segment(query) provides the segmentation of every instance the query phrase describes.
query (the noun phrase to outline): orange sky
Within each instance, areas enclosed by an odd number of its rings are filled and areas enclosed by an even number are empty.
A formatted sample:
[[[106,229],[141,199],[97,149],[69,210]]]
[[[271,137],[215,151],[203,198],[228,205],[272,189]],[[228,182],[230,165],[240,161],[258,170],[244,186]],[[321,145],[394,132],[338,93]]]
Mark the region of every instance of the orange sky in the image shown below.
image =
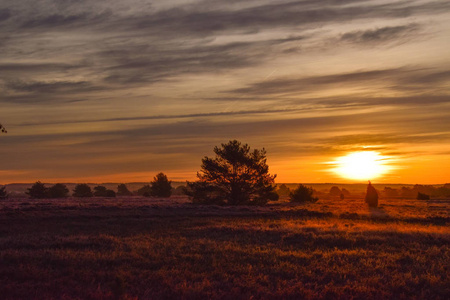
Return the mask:
[[[391,171],[372,181],[387,183],[450,183],[450,38],[450,3],[419,0],[417,1],[265,1],[190,1],[170,0],[147,4],[139,0],[86,2],[46,0],[39,6],[30,5],[27,0],[0,2],[0,121],[9,131],[0,135],[0,183],[44,181],[49,182],[117,182],[150,181],[160,170],[176,181],[194,179],[204,155],[211,155],[214,146],[236,139],[253,147],[266,149],[271,173],[277,173],[277,182],[355,182],[330,171],[332,161],[351,152],[370,149],[390,158]]]

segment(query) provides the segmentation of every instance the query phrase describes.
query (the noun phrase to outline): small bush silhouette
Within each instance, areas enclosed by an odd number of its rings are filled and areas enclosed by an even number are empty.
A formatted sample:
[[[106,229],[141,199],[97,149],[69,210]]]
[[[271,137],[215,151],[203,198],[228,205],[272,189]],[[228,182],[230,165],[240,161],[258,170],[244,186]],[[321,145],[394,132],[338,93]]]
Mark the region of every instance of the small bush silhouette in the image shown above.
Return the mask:
[[[26,192],[31,198],[38,199],[42,199],[47,198],[48,194],[48,190],[45,186],[44,184],[39,181],[38,181],[34,184],[33,184],[31,188],[28,188],[28,192]]]
[[[5,133],[7,133],[7,131],[5,127],[1,124],[0,125],[0,132]]]
[[[417,196],[417,200],[430,200],[430,196],[426,194],[418,192]]]
[[[51,198],[64,198],[68,196],[69,192],[68,187],[67,189],[66,185],[59,183],[57,183],[48,189],[48,197]]]
[[[313,202],[313,203],[318,201],[318,197],[313,197],[314,190],[310,187],[305,186],[301,184],[294,190],[294,191],[290,193],[290,201],[293,202],[300,202],[298,203],[305,202]]]
[[[290,190],[285,184],[281,184],[277,190],[276,191],[279,196],[286,196],[290,195],[291,191]]]
[[[96,197],[105,197],[107,192],[107,188],[105,186],[101,186],[99,185],[95,187],[94,186],[94,190],[93,195]]]
[[[150,194],[151,196],[160,197],[170,197],[172,192],[172,190],[171,181],[169,181],[166,175],[161,172],[156,175],[151,183]]]
[[[343,193],[342,192],[339,188],[340,187],[334,186],[332,187],[331,187],[329,192],[330,196],[337,197],[341,197],[339,196]]]
[[[74,197],[92,197],[93,195],[91,188],[86,184],[77,184],[74,189],[73,194]]]
[[[151,189],[150,185],[144,185],[143,187],[137,190],[138,195],[146,197],[150,197],[151,195]]]
[[[107,189],[105,195],[105,197],[113,198],[116,197],[116,192],[110,189]]]
[[[117,194],[117,196],[131,196],[132,194],[132,192],[128,190],[127,186],[124,184],[119,184],[117,188],[118,189]]]
[[[4,186],[2,187],[0,187],[0,199],[5,199],[9,196],[8,195],[6,191],[6,187]]]

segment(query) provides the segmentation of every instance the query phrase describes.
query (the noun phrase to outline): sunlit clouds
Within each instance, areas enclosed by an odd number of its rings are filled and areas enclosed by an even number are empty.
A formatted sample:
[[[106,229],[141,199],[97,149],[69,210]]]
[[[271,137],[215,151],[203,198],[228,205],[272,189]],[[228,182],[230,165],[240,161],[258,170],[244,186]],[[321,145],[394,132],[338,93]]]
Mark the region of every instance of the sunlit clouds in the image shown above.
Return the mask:
[[[396,161],[397,166],[377,177],[377,181],[409,183],[444,183],[450,181],[450,38],[450,4],[444,1],[327,1],[228,1],[178,0],[149,3],[140,0],[118,1],[73,1],[47,0],[38,2],[20,0],[0,2],[0,122],[9,132],[0,136],[0,183],[63,179],[100,181],[124,176],[123,181],[133,181],[161,171],[178,180],[194,178],[202,157],[211,154],[213,146],[235,139],[267,151],[269,166],[279,182],[331,182],[355,180],[329,171],[327,163],[370,144],[375,151]]]

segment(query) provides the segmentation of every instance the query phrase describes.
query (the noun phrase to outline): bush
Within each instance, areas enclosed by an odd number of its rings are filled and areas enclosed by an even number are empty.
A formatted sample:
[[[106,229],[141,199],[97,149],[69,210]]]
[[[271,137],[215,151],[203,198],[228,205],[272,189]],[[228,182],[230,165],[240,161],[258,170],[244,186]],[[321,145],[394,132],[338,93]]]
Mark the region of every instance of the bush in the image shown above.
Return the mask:
[[[342,192],[339,188],[340,187],[334,186],[332,187],[331,187],[329,192],[330,196],[334,197],[338,197],[340,196]]]
[[[107,189],[106,187],[98,185],[99,186],[94,187],[94,191],[93,195],[96,197],[106,197]]]
[[[313,203],[318,201],[318,197],[313,197],[314,190],[310,187],[305,186],[301,184],[294,190],[294,191],[290,193],[290,201],[293,202],[303,203],[304,202],[313,202]]]
[[[118,196],[131,196],[132,194],[133,193],[129,191],[125,184],[119,184],[117,190],[118,188],[117,195]]]
[[[107,189],[105,195],[105,197],[113,198],[117,196],[116,195],[115,191],[111,190],[112,189]]]
[[[418,192],[417,196],[417,200],[430,200],[430,196],[426,194]]]
[[[0,199],[5,199],[9,196],[8,195],[6,191],[6,187],[4,186],[2,187],[0,187]]]
[[[48,197],[51,198],[64,198],[68,196],[69,191],[65,184],[57,183],[48,189]]]
[[[93,194],[89,185],[85,184],[77,184],[74,189],[73,196],[76,197],[92,197],[93,195]]]
[[[39,181],[38,181],[34,184],[33,184],[31,188],[28,188],[28,192],[26,192],[31,198],[38,199],[42,199],[47,198],[48,194],[48,190],[45,186],[44,184]]]
[[[160,197],[170,197],[172,192],[172,190],[171,181],[169,181],[166,175],[161,172],[156,175],[151,183],[150,194],[151,196]]]
[[[138,195],[146,197],[150,197],[151,195],[151,189],[150,185],[144,185],[143,187],[137,190]]]
[[[213,149],[216,155],[215,158],[205,157],[202,161],[201,171],[197,174],[198,182],[187,183],[186,193],[192,198],[193,203],[214,204],[244,205],[251,204],[264,204],[273,199],[276,199],[274,181],[276,175],[271,176],[268,172],[269,168],[266,162],[266,149],[250,151],[250,147],[246,144],[242,145],[239,141],[234,140]]]
[[[281,184],[277,190],[278,191],[276,191],[279,196],[286,196],[290,195],[291,191],[290,190],[285,184]]]

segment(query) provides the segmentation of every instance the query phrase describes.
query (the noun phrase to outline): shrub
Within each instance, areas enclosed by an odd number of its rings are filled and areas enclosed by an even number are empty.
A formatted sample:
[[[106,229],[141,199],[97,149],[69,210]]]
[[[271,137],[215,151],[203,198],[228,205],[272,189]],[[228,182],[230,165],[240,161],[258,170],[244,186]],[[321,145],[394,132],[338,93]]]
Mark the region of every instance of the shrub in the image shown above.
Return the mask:
[[[279,196],[286,196],[290,195],[291,191],[290,190],[285,184],[281,184],[277,190],[278,191],[276,191]]]
[[[106,197],[107,189],[106,187],[98,185],[99,186],[94,187],[94,191],[93,195],[97,197]]]
[[[172,192],[172,190],[171,181],[169,181],[166,175],[161,172],[156,175],[151,183],[150,194],[151,196],[160,197],[170,197]]]
[[[74,189],[73,196],[76,197],[92,197],[93,195],[93,194],[89,185],[85,184],[77,184]]]
[[[338,188],[340,187],[334,186],[332,187],[331,187],[329,192],[330,196],[337,197],[339,197],[341,194],[342,193],[340,189]]]
[[[313,203],[318,201],[318,198],[313,196],[314,190],[310,187],[305,186],[301,184],[294,190],[294,191],[290,193],[290,201],[293,202],[300,202],[298,203],[307,202],[313,202]]]
[[[68,196],[69,191],[65,184],[57,183],[48,189],[48,197],[51,198],[64,198]]]
[[[117,190],[118,188],[117,195],[120,196],[131,196],[132,194],[133,193],[129,191],[125,184],[119,184]]]
[[[9,196],[8,195],[6,191],[6,187],[4,186],[2,187],[0,187],[0,199],[5,199]]]
[[[144,185],[142,188],[138,189],[137,193],[141,196],[150,197],[151,193],[151,189],[150,185]]]
[[[430,200],[430,196],[426,194],[418,192],[417,196],[417,200]]]
[[[39,181],[38,181],[34,184],[33,184],[31,188],[28,188],[28,192],[26,192],[30,197],[36,199],[40,199],[47,198],[48,194],[48,190],[45,186],[44,184]]]
[[[105,195],[105,197],[113,198],[116,197],[116,192],[110,189],[107,189]]]
[[[215,153],[215,158],[204,157],[202,160],[201,172],[197,173],[198,181],[193,183],[188,182],[186,191],[194,203],[239,205],[246,204],[264,204],[272,199],[276,199],[274,182],[276,175],[271,176],[268,172],[269,168],[266,162],[266,149],[250,151],[250,147],[246,144],[242,145],[238,140],[234,140],[213,149]]]

